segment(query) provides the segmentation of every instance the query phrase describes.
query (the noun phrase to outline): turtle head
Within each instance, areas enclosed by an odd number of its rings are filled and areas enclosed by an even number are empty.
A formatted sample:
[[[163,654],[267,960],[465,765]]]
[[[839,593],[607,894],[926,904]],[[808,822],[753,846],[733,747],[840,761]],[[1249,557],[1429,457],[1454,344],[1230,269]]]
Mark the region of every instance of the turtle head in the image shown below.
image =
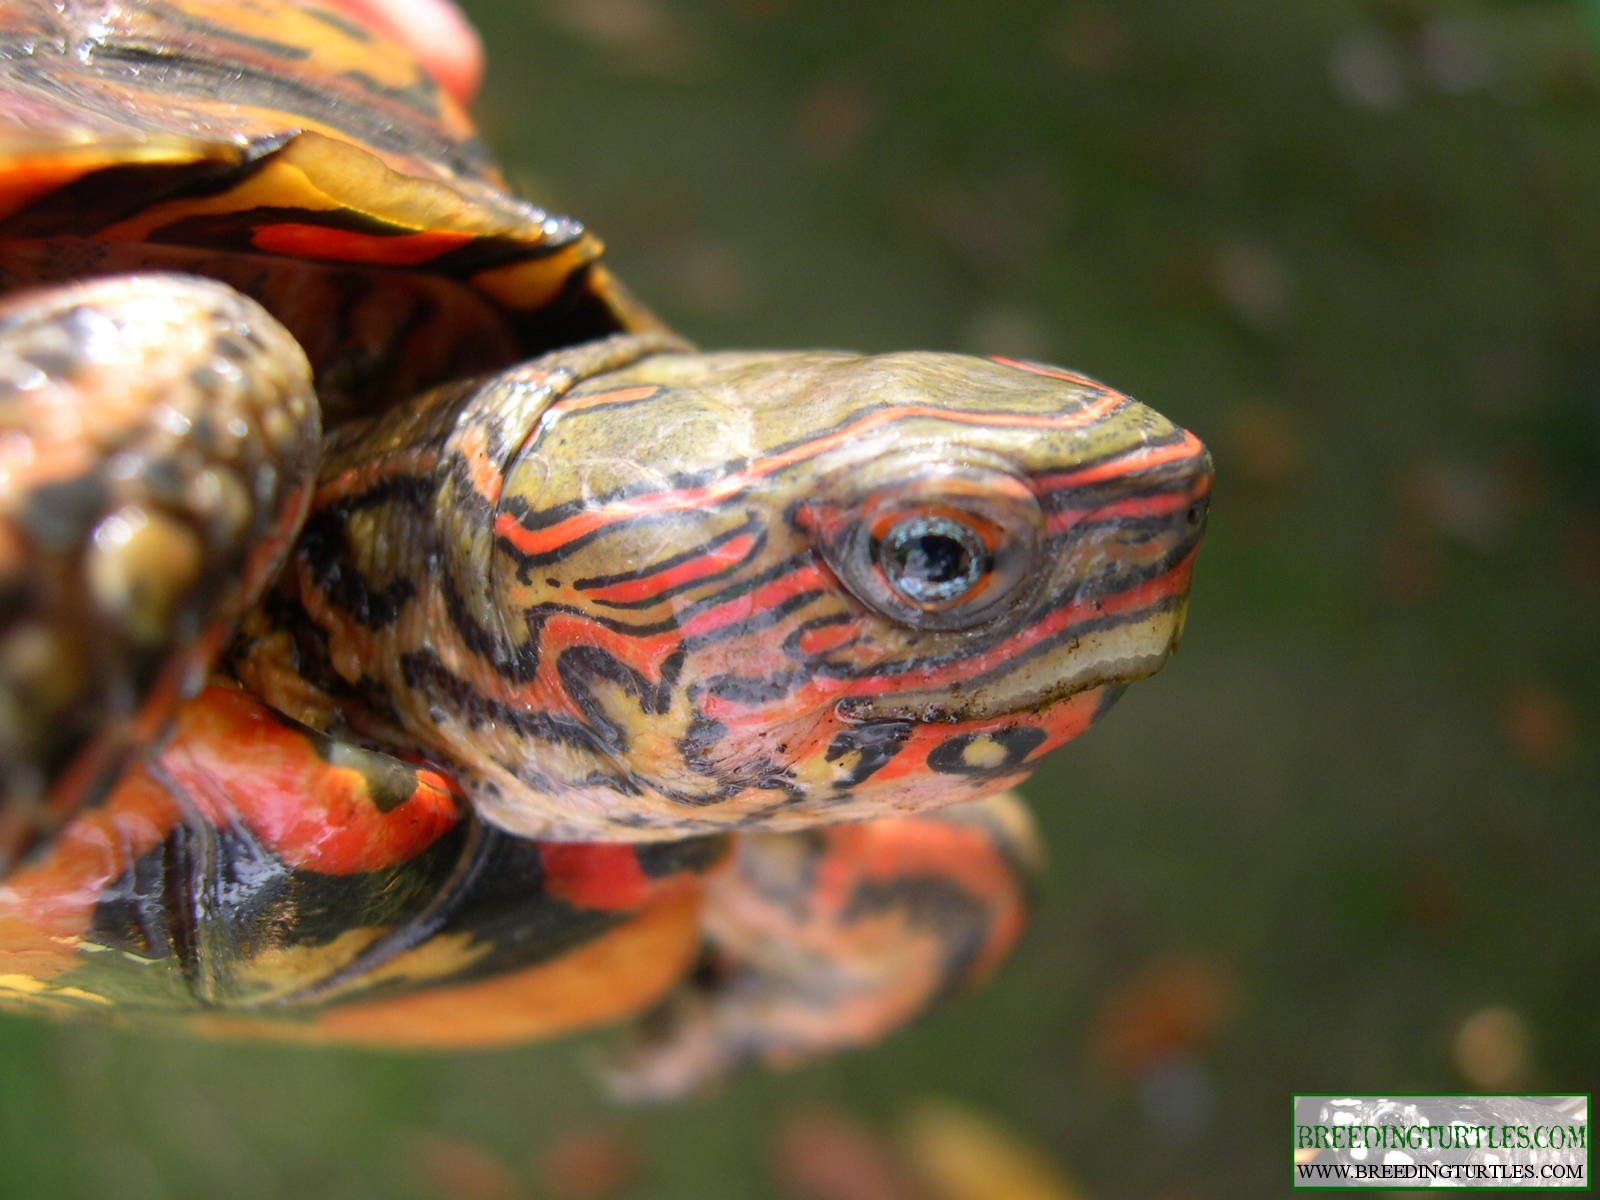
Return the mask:
[[[584,787],[608,789],[644,837],[730,825],[778,828],[921,809],[1008,785],[1026,774],[1042,754],[1085,729],[1129,683],[1156,672],[1177,645],[1212,479],[1210,457],[1197,438],[1143,405],[1082,376],[1031,363],[927,353],[882,355],[800,354],[662,354],[580,383],[548,407],[509,467],[495,525],[494,606],[531,655],[529,694],[548,699],[602,751],[603,769],[583,768]],[[528,750],[541,765],[551,760],[549,745]]]
[[[999,789],[1022,778],[1048,750],[1085,730],[1127,684],[1157,670],[1176,646],[1211,483],[1210,457],[1197,438],[1131,399],[1083,377],[1039,365],[938,354],[693,354],[621,337],[561,352],[479,383],[456,385],[329,441],[315,505],[278,601],[262,609],[321,627],[249,639],[267,666],[234,665],[260,695],[302,720],[352,722],[377,741],[398,734],[454,764],[483,816],[517,833],[570,840],[664,839],[728,828],[781,829],[924,809]],[[320,672],[343,696],[323,719],[309,713],[299,694]]]

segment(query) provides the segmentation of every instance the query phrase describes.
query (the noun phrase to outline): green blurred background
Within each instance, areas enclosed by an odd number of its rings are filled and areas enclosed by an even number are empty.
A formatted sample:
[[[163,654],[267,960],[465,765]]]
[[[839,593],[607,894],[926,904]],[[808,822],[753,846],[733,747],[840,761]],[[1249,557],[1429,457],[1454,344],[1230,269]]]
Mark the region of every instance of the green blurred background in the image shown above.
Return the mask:
[[[926,1096],[953,1099],[1039,1148],[1094,1198],[1272,1195],[1288,1183],[1289,1096],[1296,1091],[1600,1090],[1600,771],[1600,68],[1578,5],[1387,0],[1131,0],[1122,3],[847,0],[479,0],[468,5],[491,49],[480,119],[522,191],[589,221],[634,289],[703,346],[947,347],[1054,359],[1115,383],[1201,433],[1217,455],[1217,491],[1181,655],[1080,742],[1056,754],[1029,786],[1053,856],[1030,937],[995,983],[876,1049],[782,1076],[746,1075],[715,1098],[661,1111],[611,1112],[585,1074],[594,1040],[492,1054],[416,1057],[221,1046],[0,1018],[0,1193],[24,1197],[575,1197],[574,1140],[635,1164],[617,1196],[805,1197],[772,1145],[800,1105],[846,1115],[880,1148]]]

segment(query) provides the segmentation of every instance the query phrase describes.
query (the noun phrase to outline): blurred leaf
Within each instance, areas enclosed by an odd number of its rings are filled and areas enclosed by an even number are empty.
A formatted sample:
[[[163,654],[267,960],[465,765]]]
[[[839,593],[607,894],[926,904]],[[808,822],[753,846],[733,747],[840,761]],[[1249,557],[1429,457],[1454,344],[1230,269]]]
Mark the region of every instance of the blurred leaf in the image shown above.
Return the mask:
[[[773,1161],[775,1173],[785,1192],[801,1200],[926,1200],[926,1193],[915,1185],[884,1140],[866,1124],[835,1110],[812,1108],[790,1112],[782,1118],[773,1138]]]
[[[607,1124],[572,1129],[560,1135],[534,1157],[534,1166],[545,1193],[553,1200],[610,1200],[631,1188],[641,1174],[640,1155],[635,1141],[621,1128]]]
[[[905,1121],[904,1139],[907,1157],[940,1200],[1085,1200],[1085,1193],[1039,1149],[992,1120],[947,1102],[930,1100],[913,1109]]]
[[[463,1139],[435,1132],[418,1130],[402,1135],[403,1158],[408,1161],[430,1192],[440,1200],[519,1200],[524,1194],[520,1183],[505,1164],[488,1149]]]

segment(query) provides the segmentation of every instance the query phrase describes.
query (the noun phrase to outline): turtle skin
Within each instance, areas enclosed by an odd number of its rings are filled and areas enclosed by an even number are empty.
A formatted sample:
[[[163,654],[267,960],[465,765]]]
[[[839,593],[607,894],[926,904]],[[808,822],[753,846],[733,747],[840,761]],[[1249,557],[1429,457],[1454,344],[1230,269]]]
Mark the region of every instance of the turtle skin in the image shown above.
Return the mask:
[[[992,972],[1021,933],[1036,850],[1027,813],[1008,791],[1051,749],[1081,732],[1176,648],[1211,485],[1210,457],[1195,436],[1096,380],[1040,364],[939,354],[699,353],[669,332],[605,271],[590,233],[511,196],[465,117],[402,52],[340,12],[279,0],[28,3],[0,8],[0,986],[0,1005],[212,1032],[398,1047],[484,1046],[552,1035],[649,1011],[612,1082],[634,1097],[678,1095],[751,1060],[783,1065],[873,1040]]]

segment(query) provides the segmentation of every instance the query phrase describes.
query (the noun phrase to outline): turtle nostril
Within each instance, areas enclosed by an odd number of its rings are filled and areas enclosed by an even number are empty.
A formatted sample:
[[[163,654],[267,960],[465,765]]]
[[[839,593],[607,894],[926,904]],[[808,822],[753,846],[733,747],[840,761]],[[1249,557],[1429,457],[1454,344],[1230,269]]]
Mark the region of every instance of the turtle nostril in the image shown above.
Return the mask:
[[[1191,531],[1200,528],[1206,513],[1206,506],[1204,502],[1197,501],[1189,506],[1185,514],[1186,526]]]

